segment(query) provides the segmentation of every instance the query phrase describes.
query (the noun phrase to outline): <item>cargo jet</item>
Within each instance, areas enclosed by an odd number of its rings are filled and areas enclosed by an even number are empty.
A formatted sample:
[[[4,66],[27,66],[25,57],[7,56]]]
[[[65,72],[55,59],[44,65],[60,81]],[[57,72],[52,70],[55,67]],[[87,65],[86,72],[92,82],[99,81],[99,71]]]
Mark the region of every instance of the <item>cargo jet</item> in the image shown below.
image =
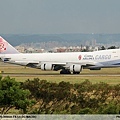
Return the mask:
[[[101,70],[99,69],[103,68],[120,67],[120,49],[103,50],[99,51],[91,52],[78,52],[60,53],[21,53],[19,52],[11,45],[1,37],[0,38],[0,58],[1,58],[3,62],[13,64],[21,65],[39,69],[47,71],[48,70],[53,70],[57,71],[60,70],[60,74],[69,74],[73,73],[74,74],[78,74],[84,69],[97,70]]]

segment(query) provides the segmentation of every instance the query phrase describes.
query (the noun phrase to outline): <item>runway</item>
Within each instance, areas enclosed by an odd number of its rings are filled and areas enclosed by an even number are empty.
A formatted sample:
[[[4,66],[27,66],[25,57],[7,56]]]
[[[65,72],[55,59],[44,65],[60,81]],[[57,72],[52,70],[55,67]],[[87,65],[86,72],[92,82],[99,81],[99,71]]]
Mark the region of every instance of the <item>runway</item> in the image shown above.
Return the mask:
[[[16,74],[12,73],[4,73],[2,74],[1,72],[0,76],[1,74],[4,78],[5,76],[18,77],[23,77],[21,76],[26,77],[36,77],[45,76],[49,77],[50,76],[51,77],[52,76],[56,77],[55,76],[59,77],[57,76],[67,76],[65,77],[69,76],[67,77],[73,76],[71,77],[75,76],[80,77],[85,77],[83,76],[88,77],[108,77],[106,76],[111,77],[109,76],[114,77],[115,76],[116,77],[120,77],[120,74],[75,74],[77,75],[73,74],[67,74],[69,75],[65,74],[37,74],[33,73],[35,74],[27,73],[14,73]]]

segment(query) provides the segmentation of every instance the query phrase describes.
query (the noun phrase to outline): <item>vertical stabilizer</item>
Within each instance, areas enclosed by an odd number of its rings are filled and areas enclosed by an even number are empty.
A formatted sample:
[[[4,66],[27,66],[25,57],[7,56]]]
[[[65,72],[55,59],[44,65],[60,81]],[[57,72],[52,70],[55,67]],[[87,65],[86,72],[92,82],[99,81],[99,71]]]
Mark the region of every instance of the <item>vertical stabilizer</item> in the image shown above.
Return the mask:
[[[18,54],[19,52],[11,45],[5,40],[0,36],[0,54]]]

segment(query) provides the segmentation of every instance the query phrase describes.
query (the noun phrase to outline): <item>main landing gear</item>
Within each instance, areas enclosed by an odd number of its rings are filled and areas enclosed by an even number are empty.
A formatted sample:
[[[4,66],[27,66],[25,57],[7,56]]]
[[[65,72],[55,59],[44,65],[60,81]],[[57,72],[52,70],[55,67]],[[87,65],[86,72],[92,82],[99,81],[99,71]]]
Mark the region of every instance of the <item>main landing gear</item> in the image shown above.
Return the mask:
[[[62,69],[60,72],[60,74],[71,74],[71,72],[67,69]]]
[[[80,74],[80,72],[73,72],[73,74]]]
[[[71,74],[70,70],[66,69],[62,69],[60,72],[60,74]],[[80,72],[73,72],[73,74],[80,74]]]

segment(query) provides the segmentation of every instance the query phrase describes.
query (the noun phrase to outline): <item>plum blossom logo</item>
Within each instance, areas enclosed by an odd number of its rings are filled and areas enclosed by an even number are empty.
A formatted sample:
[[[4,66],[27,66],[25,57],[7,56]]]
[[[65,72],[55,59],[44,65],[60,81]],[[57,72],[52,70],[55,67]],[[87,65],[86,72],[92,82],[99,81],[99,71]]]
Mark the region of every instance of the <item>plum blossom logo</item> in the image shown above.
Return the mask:
[[[7,46],[7,42],[5,42],[1,37],[0,39],[0,52],[1,52],[5,51]]]
[[[79,55],[78,58],[80,61],[82,59],[82,55]]]

